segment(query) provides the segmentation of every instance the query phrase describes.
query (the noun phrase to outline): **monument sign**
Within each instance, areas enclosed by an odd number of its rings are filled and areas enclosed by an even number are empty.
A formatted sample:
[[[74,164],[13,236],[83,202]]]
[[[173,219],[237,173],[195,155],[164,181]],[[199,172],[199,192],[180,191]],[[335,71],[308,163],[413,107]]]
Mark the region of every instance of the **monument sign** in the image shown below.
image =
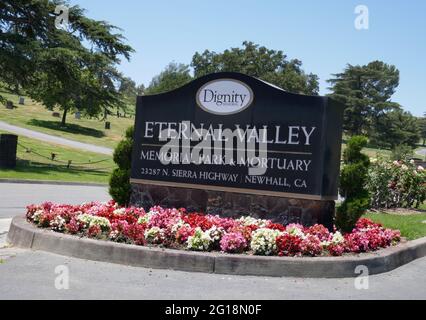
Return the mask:
[[[231,216],[243,214],[272,219],[285,223],[300,222],[305,224],[320,223],[330,225],[337,193],[341,146],[343,107],[327,97],[293,94],[258,79],[237,73],[216,73],[199,78],[180,88],[164,94],[138,97],[137,104],[131,178],[132,188],[132,203],[145,206],[156,205],[185,207],[189,209]]]

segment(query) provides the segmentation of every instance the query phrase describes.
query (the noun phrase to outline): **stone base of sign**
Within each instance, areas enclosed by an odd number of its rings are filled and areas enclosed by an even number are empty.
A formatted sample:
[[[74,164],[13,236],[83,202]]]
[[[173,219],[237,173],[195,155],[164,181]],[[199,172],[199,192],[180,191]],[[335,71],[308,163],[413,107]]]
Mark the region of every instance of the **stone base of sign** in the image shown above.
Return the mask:
[[[132,184],[131,205],[139,206],[148,209],[153,206],[158,205],[164,207],[185,208],[190,212],[200,212],[217,215],[224,217],[237,218],[243,216],[251,216],[255,218],[268,219],[285,225],[291,223],[298,223],[308,226],[316,224],[322,224],[331,230],[333,226],[333,220],[335,209],[335,201],[324,201],[286,198],[273,196],[255,195],[218,191],[213,191],[197,189],[172,187],[143,184]]]

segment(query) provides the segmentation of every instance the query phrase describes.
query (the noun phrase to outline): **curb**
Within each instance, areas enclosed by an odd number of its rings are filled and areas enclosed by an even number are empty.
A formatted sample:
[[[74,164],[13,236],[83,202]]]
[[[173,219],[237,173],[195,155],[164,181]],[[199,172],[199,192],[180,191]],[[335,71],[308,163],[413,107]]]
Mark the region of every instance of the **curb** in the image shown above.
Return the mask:
[[[357,256],[300,258],[286,257],[273,257],[223,254],[219,253],[204,253],[138,246],[84,238],[58,233],[48,230],[38,228],[26,221],[25,217],[16,217],[12,220],[7,241],[18,247],[49,252],[84,259],[157,269],[168,269],[191,272],[199,272],[238,275],[271,276],[276,277],[336,278],[356,277],[355,268],[360,265],[366,266],[369,270],[369,274],[376,274],[390,271],[416,259],[426,256],[426,238],[418,239],[372,253],[361,254]]]
[[[15,179],[7,179],[0,178],[0,183],[5,183],[26,184],[37,184],[50,185],[81,186],[90,186],[103,187],[107,187],[108,185],[107,184],[97,183],[87,183],[60,181],[39,180],[35,180]]]

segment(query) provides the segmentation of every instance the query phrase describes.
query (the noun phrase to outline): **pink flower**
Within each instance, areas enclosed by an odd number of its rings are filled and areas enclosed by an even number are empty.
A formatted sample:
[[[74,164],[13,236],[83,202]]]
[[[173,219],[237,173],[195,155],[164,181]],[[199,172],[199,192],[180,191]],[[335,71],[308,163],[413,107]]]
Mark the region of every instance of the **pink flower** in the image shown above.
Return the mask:
[[[223,252],[234,253],[240,253],[244,251],[247,247],[247,242],[245,238],[241,233],[232,232],[224,235],[220,241],[220,247]]]
[[[335,256],[340,256],[344,253],[345,249],[345,247],[343,245],[339,244],[330,244],[327,248],[328,251],[330,255]]]
[[[301,251],[303,255],[314,256],[316,256],[321,255],[322,251],[322,247],[320,239],[317,236],[313,235],[307,235],[302,241],[300,245],[300,251]]]
[[[306,234],[312,235],[317,237],[320,241],[325,241],[329,240],[330,234],[330,233],[327,228],[322,225],[316,224],[315,225],[310,227],[305,230]]]
[[[182,247],[199,227],[203,232],[210,232],[209,236],[215,239],[217,248],[230,253],[240,253],[249,249],[252,239],[252,233],[259,228],[259,224],[250,224],[250,219],[241,220],[197,213],[186,214],[184,209],[170,209],[159,207],[153,207],[148,214],[141,208],[132,207],[122,208],[111,202],[105,203],[93,202],[75,206],[46,202],[40,205],[31,205],[27,207],[27,219],[42,228],[48,228],[56,232],[63,232],[71,234],[82,234],[95,239],[103,235],[102,228],[98,225],[86,225],[76,217],[83,215],[90,219],[90,215],[108,224],[108,238],[113,241],[133,243],[139,245],[143,245],[147,242],[166,247]],[[292,224],[285,226],[267,220],[264,229],[275,230],[280,234],[272,244],[276,247],[273,252],[282,256],[317,256],[325,254],[339,256],[345,253],[356,253],[373,251],[393,245],[401,240],[401,235],[399,231],[384,228],[381,224],[362,218],[357,223],[352,232],[343,236],[336,231],[332,234],[322,225],[316,225],[306,228],[299,224]]]

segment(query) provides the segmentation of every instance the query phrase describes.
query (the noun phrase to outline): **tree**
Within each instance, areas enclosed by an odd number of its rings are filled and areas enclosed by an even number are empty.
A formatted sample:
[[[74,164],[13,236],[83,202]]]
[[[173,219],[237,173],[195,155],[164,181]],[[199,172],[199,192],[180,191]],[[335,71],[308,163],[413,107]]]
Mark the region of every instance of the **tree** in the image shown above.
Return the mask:
[[[162,93],[176,89],[184,85],[192,80],[192,76],[190,74],[189,66],[184,64],[170,63],[161,73],[153,78],[150,84],[146,90],[145,90],[144,94],[150,95]]]
[[[371,137],[371,141],[373,144],[381,147],[394,149],[397,146],[404,145],[412,147],[410,148],[415,148],[421,137],[417,118],[413,116],[408,112],[400,110],[395,110],[386,113],[378,119],[376,131]]]
[[[420,129],[420,133],[422,141],[422,145],[425,146],[426,144],[426,114],[425,112],[423,117],[418,119],[418,125]]]
[[[136,84],[132,79],[127,77],[123,77],[123,79],[120,84],[119,90],[118,91],[126,98],[130,100],[134,99],[137,95],[137,91]]]
[[[252,42],[245,41],[242,48],[233,48],[226,50],[222,53],[213,52],[206,50],[202,53],[196,52],[193,57],[191,65],[194,69],[194,76],[197,78],[210,73],[219,72],[239,72],[264,80],[291,92],[304,94],[317,95],[319,90],[318,76],[311,73],[307,74],[301,69],[302,61],[295,59],[291,60],[287,60],[287,56],[281,51],[272,50],[265,47],[257,45]]]
[[[33,99],[42,103],[49,109],[59,108],[63,111],[62,124],[65,125],[67,113],[72,110],[79,110],[90,116],[94,116],[111,109],[124,106],[120,95],[116,88],[121,81],[121,75],[115,70],[114,65],[120,62],[121,57],[128,59],[133,49],[124,43],[123,37],[119,33],[114,33],[115,27],[103,21],[98,21],[87,18],[84,14],[84,10],[77,6],[69,7],[69,22],[67,30],[55,28],[55,8],[59,5],[67,5],[67,2],[59,0],[3,0],[0,5],[0,81],[5,83],[16,92],[23,90]]]
[[[331,96],[345,105],[344,128],[349,135],[357,135],[364,134],[371,135],[375,128],[380,118],[388,111],[395,110],[401,108],[398,104],[391,101],[391,98],[399,84],[399,71],[395,66],[386,64],[380,61],[373,61],[366,65],[362,66],[357,65],[355,66],[348,64],[344,71],[338,74],[333,74],[334,78],[327,81],[331,84],[330,90],[332,91]]]
[[[134,110],[134,108],[136,104],[136,98],[138,94],[136,84],[132,79],[127,77],[123,77],[123,79],[120,84],[119,90],[118,91],[122,96],[123,101],[125,106],[123,110],[125,114],[130,110],[128,109]]]
[[[139,96],[141,96],[145,94],[146,89],[144,85],[145,84],[140,84],[136,89],[138,97]]]

